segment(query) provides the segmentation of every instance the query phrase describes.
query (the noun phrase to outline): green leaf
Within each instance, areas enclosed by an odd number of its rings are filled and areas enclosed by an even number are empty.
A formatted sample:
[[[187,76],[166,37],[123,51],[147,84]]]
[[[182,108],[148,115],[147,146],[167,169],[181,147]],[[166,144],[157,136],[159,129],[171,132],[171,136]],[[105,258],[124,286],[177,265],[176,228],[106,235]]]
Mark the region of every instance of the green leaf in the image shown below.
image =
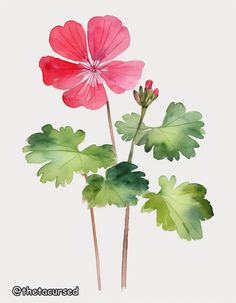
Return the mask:
[[[158,160],[166,158],[171,161],[174,159],[179,160],[180,158],[180,153],[187,158],[194,157],[196,154],[194,149],[200,146],[194,138],[202,139],[204,136],[204,131],[202,128],[205,124],[201,121],[202,115],[196,111],[186,112],[185,106],[181,103],[176,103],[172,102],[167,109],[165,117],[160,127],[149,127],[142,123],[142,129],[134,142],[138,145],[145,145],[145,151],[148,152],[153,149],[153,157]],[[126,115],[129,119],[126,118],[125,122],[117,122],[116,124],[118,133],[123,134],[122,139],[127,141],[133,139],[135,133],[133,130],[137,128],[140,116],[136,114]],[[131,115],[136,118],[131,119]]]
[[[145,192],[148,188],[148,181],[142,177],[146,176],[143,172],[139,171],[134,171],[137,167],[137,166],[128,162],[122,162],[106,170],[105,178],[99,175],[95,174],[88,177],[87,180],[88,185],[84,188],[83,193],[83,197],[88,203],[89,207],[102,207],[108,204],[110,205],[114,204],[118,207],[125,207],[129,204],[130,205],[137,205],[137,196]]]
[[[161,190],[157,193],[149,192],[143,196],[149,200],[144,205],[142,209],[143,212],[147,212],[156,211],[156,219],[157,225],[162,227],[165,230],[171,231],[176,230],[180,237],[187,240],[194,240],[202,238],[202,232],[201,221],[211,218],[214,214],[209,201],[205,199],[206,190],[202,185],[188,182],[183,183],[176,187],[175,188],[176,179],[174,175],[168,180],[166,176],[161,176],[159,180],[159,185],[161,186]]]
[[[132,114],[127,114],[122,117],[124,121],[117,121],[115,124],[118,133],[122,135],[121,138],[125,141],[131,141],[133,138],[137,129],[138,124],[141,116],[135,113],[130,113]],[[142,123],[139,130],[135,140],[136,145],[144,135],[147,130],[151,128],[146,127],[144,123]]]
[[[74,131],[70,126],[62,127],[58,130],[55,129],[49,124],[42,127],[42,132],[33,134],[27,139],[28,145],[23,148],[23,152],[27,153],[26,157],[27,163],[47,163],[39,169],[37,175],[41,176],[40,180],[42,183],[55,181],[57,187],[60,185],[64,186],[72,181],[74,172],[78,172],[82,174],[86,174],[90,172],[96,173],[99,167],[107,168],[115,163],[115,158],[112,149],[112,145],[104,145],[100,146],[92,145],[81,151],[78,150],[78,145],[84,141],[85,136],[85,132],[81,130]]]

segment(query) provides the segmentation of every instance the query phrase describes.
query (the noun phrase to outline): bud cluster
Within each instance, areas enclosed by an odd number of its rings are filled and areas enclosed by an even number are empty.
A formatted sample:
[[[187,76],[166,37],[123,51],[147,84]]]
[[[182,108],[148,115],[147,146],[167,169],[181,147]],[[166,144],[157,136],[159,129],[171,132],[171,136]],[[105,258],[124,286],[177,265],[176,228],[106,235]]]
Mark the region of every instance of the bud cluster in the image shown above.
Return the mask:
[[[133,92],[134,98],[139,105],[145,108],[146,108],[158,97],[159,93],[159,89],[157,88],[153,90],[152,88],[153,82],[152,80],[148,80],[145,82],[145,86],[144,90],[142,86],[139,87],[139,91],[134,90]]]

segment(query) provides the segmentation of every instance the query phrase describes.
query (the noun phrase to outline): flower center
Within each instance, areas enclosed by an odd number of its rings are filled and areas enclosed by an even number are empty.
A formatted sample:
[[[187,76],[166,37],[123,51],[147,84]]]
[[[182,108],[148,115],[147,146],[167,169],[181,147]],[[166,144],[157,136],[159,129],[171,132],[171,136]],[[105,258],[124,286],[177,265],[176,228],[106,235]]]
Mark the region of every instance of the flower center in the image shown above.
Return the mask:
[[[84,76],[84,80],[85,80],[93,86],[96,86],[97,84],[102,82],[101,73],[98,62],[94,62],[92,65],[90,62],[87,62],[81,65],[85,66],[84,67],[84,71],[83,72]]]
[[[98,71],[97,67],[93,66],[91,66],[90,70],[92,73],[96,73]]]

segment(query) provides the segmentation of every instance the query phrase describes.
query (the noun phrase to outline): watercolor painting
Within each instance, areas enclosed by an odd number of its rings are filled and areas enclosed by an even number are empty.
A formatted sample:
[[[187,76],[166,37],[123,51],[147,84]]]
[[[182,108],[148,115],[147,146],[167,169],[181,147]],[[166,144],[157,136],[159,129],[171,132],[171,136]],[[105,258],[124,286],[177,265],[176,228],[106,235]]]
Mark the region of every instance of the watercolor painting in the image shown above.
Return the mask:
[[[107,115],[110,136],[103,145],[96,145],[97,134],[94,132],[94,144],[81,148],[80,143],[86,143],[86,130],[74,129],[68,125],[55,128],[50,121],[45,126],[39,126],[40,131],[29,136],[26,145],[23,149],[26,160],[29,164],[38,164],[40,167],[37,174],[42,183],[52,182],[56,187],[67,186],[80,174],[84,177],[85,184],[82,195],[90,213],[96,267],[97,283],[98,290],[103,289],[102,281],[99,246],[95,218],[95,208],[116,207],[118,212],[124,212],[123,240],[120,253],[122,257],[120,279],[120,286],[123,290],[128,286],[127,282],[128,270],[128,249],[130,240],[129,235],[129,223],[133,208],[137,205],[141,208],[140,215],[150,216],[152,223],[166,231],[171,231],[184,240],[198,240],[203,237],[202,222],[209,219],[214,215],[212,207],[208,199],[211,195],[203,185],[196,183],[186,182],[179,184],[176,176],[150,175],[139,169],[139,164],[145,162],[146,157],[152,157],[154,162],[159,160],[171,161],[174,168],[176,161],[194,158],[205,134],[201,113],[190,109],[181,102],[171,102],[166,104],[166,112],[161,123],[157,121],[157,125],[151,125],[148,121],[146,114],[158,108],[158,98],[162,90],[155,79],[147,79],[144,84],[139,82],[144,68],[151,63],[136,59],[129,61],[116,60],[117,56],[123,53],[129,46],[131,37],[128,29],[118,17],[109,15],[92,17],[88,22],[87,29],[77,20],[69,20],[63,25],[57,25],[53,27],[49,35],[49,44],[58,57],[44,56],[39,60],[39,66],[42,72],[42,77],[44,84],[62,90],[62,99],[65,105],[80,113],[80,106],[95,111],[105,106]],[[112,114],[109,101],[108,94],[121,94],[128,90],[132,91],[133,95],[129,102],[135,102],[137,112],[126,113],[117,121],[113,124]],[[125,144],[130,144],[130,148],[126,158],[118,162],[117,157],[117,148],[114,128]],[[133,163],[133,156],[136,149],[144,151],[142,159]],[[158,183],[157,189],[152,190],[149,185],[151,179]],[[140,207],[140,198],[144,199],[144,204]],[[87,111],[88,120],[91,112]],[[137,49],[137,59],[139,54]]]

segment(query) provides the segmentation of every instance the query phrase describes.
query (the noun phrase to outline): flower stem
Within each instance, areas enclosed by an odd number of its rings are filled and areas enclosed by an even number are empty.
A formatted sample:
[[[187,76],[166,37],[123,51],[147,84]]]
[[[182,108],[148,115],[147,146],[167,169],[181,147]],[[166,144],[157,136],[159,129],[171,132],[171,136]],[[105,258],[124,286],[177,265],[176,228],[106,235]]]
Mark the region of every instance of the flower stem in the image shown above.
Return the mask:
[[[113,128],[111,113],[109,102],[110,101],[107,101],[106,106],[107,110],[107,114],[109,129],[111,140],[113,146],[113,150],[115,155],[116,161],[117,159],[117,153],[115,140]]]
[[[128,252],[129,232],[129,222],[130,208],[128,204],[125,211],[125,216],[124,231],[123,240],[122,259],[121,279],[121,289],[123,289],[127,287],[127,268]],[[147,108],[142,107],[141,113],[140,120],[138,124],[137,129],[135,133],[132,141],[128,158],[128,162],[132,162],[135,140],[137,136],[139,130],[141,126],[143,120],[146,113]]]
[[[96,267],[97,281],[98,289],[100,292],[102,288],[101,285],[101,279],[100,262],[99,251],[97,238],[96,227],[94,212],[94,209],[92,208],[90,208],[90,214],[92,230],[93,235],[94,249],[95,255]],[[84,174],[85,180],[87,180],[87,176],[88,175]]]
[[[135,142],[135,140],[137,136],[139,130],[143,121],[144,117],[146,113],[147,108],[144,108],[142,107],[140,119],[137,127],[136,131],[132,140],[129,154],[128,158],[128,162],[132,162],[134,148]]]

